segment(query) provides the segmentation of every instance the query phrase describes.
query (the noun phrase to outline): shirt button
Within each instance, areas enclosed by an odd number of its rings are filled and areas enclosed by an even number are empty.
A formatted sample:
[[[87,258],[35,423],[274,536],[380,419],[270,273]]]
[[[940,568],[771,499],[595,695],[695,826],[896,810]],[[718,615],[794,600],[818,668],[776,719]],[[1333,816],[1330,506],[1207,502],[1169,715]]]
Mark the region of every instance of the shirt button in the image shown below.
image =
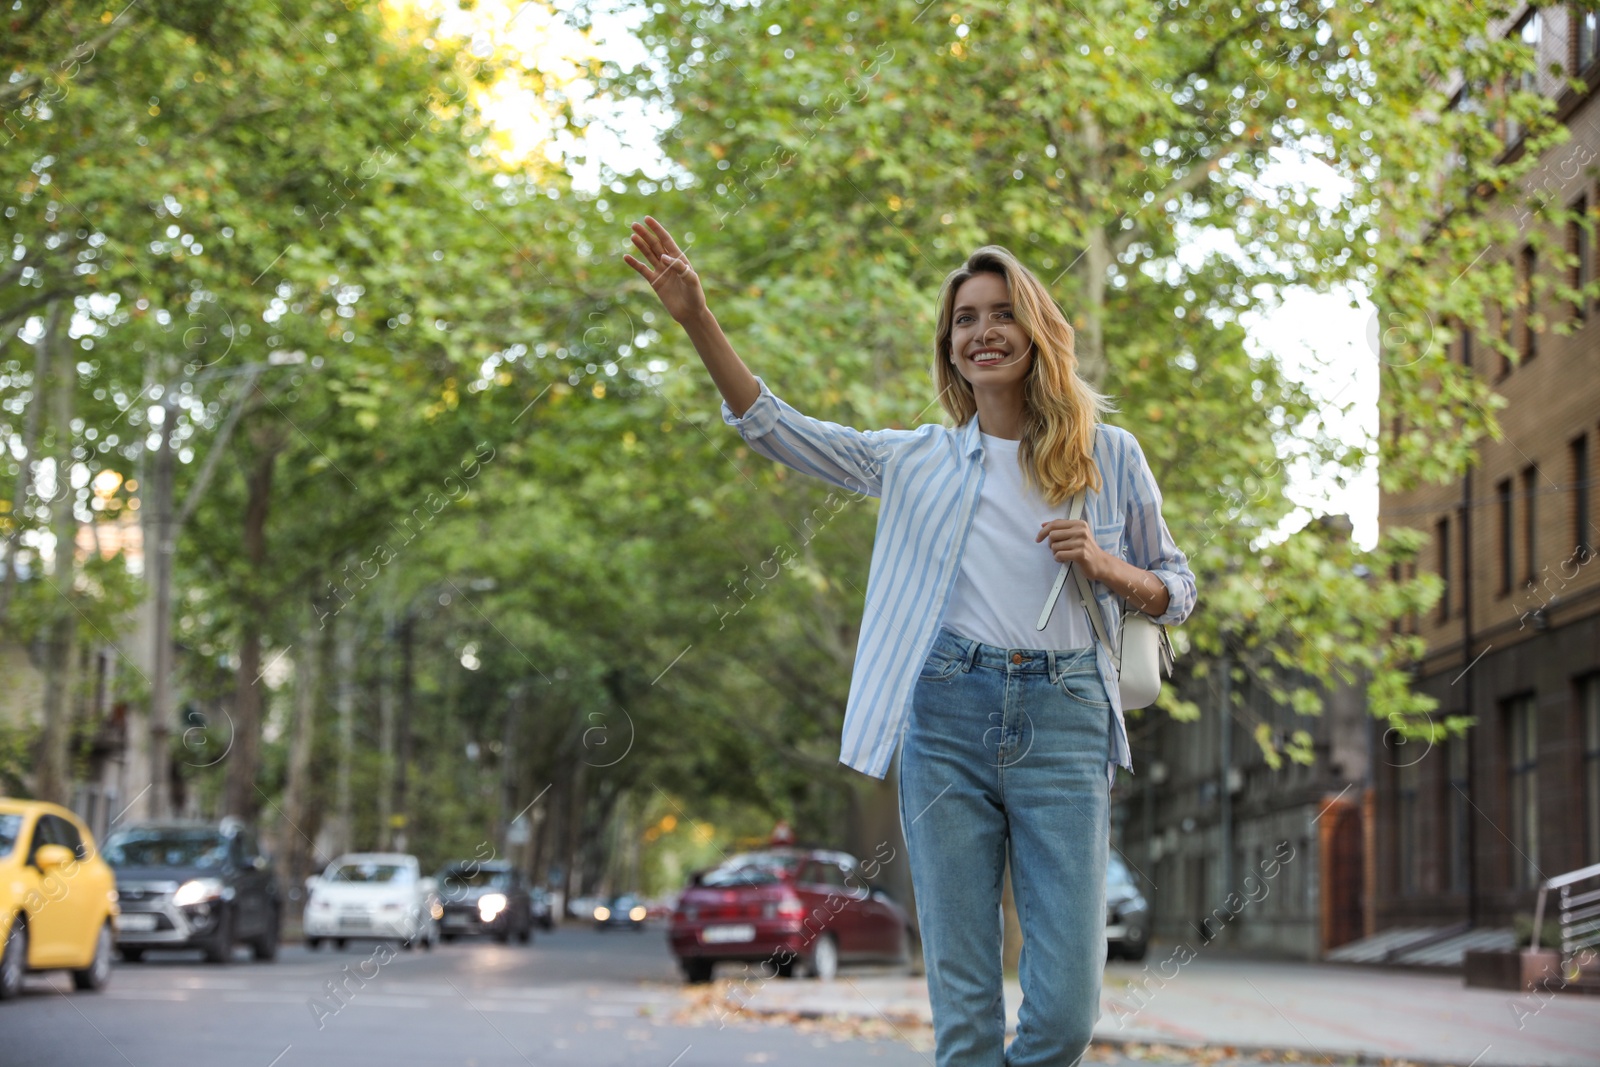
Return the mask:
[[[1012,657],[1012,662],[1015,664],[1021,664],[1024,658],[1021,653],[1014,653]]]

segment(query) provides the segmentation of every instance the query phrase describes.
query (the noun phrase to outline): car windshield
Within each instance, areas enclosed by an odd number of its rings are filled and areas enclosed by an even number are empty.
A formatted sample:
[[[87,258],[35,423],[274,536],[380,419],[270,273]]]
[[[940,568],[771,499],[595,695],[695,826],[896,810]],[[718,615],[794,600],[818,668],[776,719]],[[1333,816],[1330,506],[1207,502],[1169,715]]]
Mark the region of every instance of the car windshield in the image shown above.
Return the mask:
[[[508,870],[476,868],[470,867],[446,869],[439,880],[448,888],[508,888],[511,884],[512,874]]]
[[[220,868],[226,861],[230,840],[217,831],[205,828],[185,829],[163,828],[131,828],[111,835],[104,849],[104,857],[112,867],[176,867],[206,869]]]
[[[324,879],[328,881],[370,884],[403,883],[411,881],[411,872],[409,867],[398,864],[373,862],[342,863],[325,873]]]
[[[775,854],[747,854],[733,857],[726,863],[703,876],[700,884],[706,887],[719,888],[772,884],[793,868],[796,862],[795,857]]]
[[[1122,860],[1114,854],[1107,858],[1106,879],[1108,885],[1117,886],[1134,886],[1134,881],[1128,869]]]
[[[15,813],[2,813],[0,817],[0,858],[8,855],[14,848],[21,833],[22,815]]]

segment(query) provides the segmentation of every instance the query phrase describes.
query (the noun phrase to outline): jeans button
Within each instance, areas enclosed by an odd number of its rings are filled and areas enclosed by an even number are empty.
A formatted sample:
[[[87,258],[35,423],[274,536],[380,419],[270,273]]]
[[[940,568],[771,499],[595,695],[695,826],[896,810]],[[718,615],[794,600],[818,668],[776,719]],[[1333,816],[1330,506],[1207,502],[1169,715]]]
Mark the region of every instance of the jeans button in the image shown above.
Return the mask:
[[[1024,658],[1021,653],[1014,653],[1012,657],[1012,662],[1015,664],[1021,664]]]

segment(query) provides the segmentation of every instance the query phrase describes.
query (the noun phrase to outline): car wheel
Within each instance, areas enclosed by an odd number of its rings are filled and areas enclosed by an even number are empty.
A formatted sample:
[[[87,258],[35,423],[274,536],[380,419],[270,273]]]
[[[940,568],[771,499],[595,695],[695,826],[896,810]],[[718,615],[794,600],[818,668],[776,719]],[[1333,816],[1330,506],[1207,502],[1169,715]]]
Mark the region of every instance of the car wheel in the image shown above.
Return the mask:
[[[510,932],[508,928],[494,932],[493,939],[500,944],[507,944],[510,939]]]
[[[305,940],[305,945],[308,951],[314,952],[320,949],[322,943],[322,939],[317,937],[307,937]]]
[[[274,910],[267,929],[260,937],[253,941],[251,945],[254,959],[261,962],[272,962],[276,960],[279,942],[279,921],[278,914]]]
[[[111,925],[108,921],[102,925],[97,937],[94,954],[87,968],[72,971],[72,978],[75,989],[82,991],[99,991],[105,987],[111,975],[114,943]]]
[[[711,980],[715,961],[702,959],[684,959],[679,962],[686,981],[690,984],[703,984]]]
[[[10,999],[18,995],[22,987],[24,974],[27,968],[28,942],[28,929],[20,913],[13,921],[3,952],[0,956],[0,1000]]]
[[[341,952],[346,948],[347,942],[347,938],[340,937],[333,940],[334,947]]]
[[[831,981],[837,976],[839,959],[836,939],[830,934],[823,934],[818,939],[807,965],[807,975],[823,981]]]
[[[1146,957],[1148,949],[1148,942],[1142,940],[1136,944],[1129,944],[1125,942],[1121,947],[1119,953],[1123,958],[1132,961],[1142,960]]]
[[[452,933],[443,933],[441,936],[442,941],[447,944],[452,943],[456,940],[456,935]]]
[[[131,963],[141,963],[144,959],[145,950],[141,947],[135,947],[123,946],[118,949],[121,958],[124,962]]]
[[[224,964],[230,960],[234,943],[234,926],[232,913],[225,910],[219,918],[217,929],[212,938],[207,941],[203,947],[205,961],[214,964]]]
[[[532,929],[531,925],[523,928],[518,935],[518,940],[520,944],[526,945],[532,940]]]

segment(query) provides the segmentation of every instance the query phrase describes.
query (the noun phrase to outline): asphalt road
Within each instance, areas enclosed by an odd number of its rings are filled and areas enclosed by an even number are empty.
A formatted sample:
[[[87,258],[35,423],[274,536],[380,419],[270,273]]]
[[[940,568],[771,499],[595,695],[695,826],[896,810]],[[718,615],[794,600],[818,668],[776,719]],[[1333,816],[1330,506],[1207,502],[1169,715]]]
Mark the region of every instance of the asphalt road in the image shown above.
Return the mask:
[[[469,939],[428,952],[353,942],[345,950],[309,952],[299,945],[284,945],[275,964],[251,963],[244,948],[228,965],[206,965],[195,954],[151,953],[143,964],[118,963],[108,988],[101,993],[75,993],[66,974],[30,975],[23,995],[0,1006],[0,1067],[151,1067],[172,1064],[230,1067],[401,1067],[578,1067],[708,1067],[829,1063],[829,1067],[926,1065],[924,1057],[901,1042],[848,1040],[756,1022],[717,1025],[683,1013],[686,997],[658,924],[641,933],[573,927],[538,934],[528,947]]]

